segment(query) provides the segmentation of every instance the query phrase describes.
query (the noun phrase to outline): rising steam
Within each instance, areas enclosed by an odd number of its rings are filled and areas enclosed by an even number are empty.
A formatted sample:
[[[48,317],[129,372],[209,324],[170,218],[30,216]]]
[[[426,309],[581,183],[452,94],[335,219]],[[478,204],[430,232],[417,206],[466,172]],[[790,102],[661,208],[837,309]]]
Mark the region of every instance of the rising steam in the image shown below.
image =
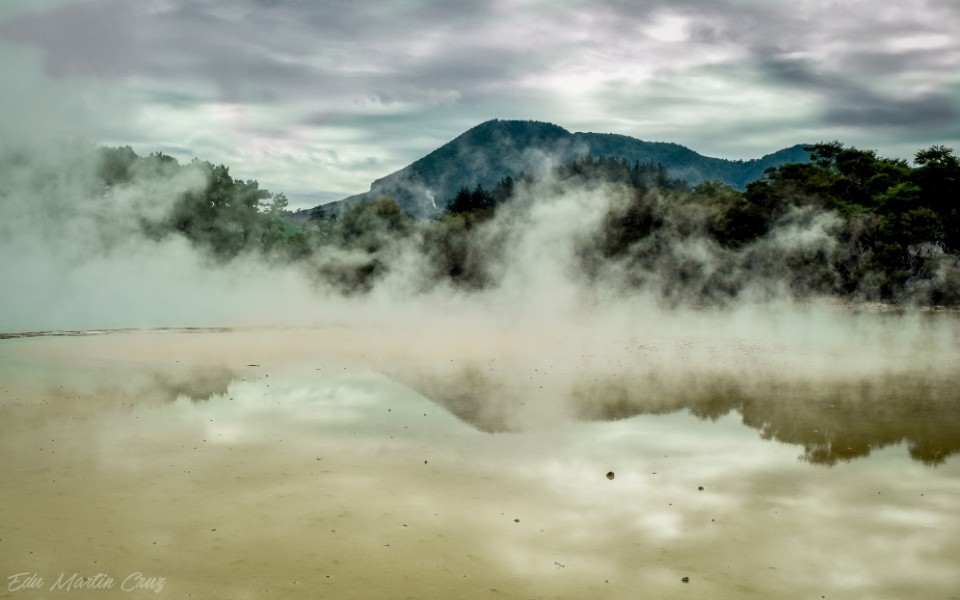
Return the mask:
[[[548,180],[525,186],[491,220],[442,229],[415,223],[386,227],[377,217],[361,224],[356,243],[323,248],[307,259],[287,262],[248,251],[224,262],[180,235],[150,236],[146,225],[164,218],[182,195],[204,185],[204,171],[188,166],[171,175],[161,169],[136,172],[126,184],[107,188],[96,176],[97,163],[83,143],[52,148],[7,149],[0,159],[4,219],[0,224],[0,331],[165,326],[341,325],[371,332],[373,365],[431,397],[484,430],[514,430],[572,418],[618,418],[632,414],[677,409],[689,397],[712,398],[716,406],[697,409],[710,413],[736,409],[746,414],[760,396],[802,396],[819,382],[862,391],[863,382],[943,380],[956,365],[960,330],[953,315],[847,306],[811,292],[822,287],[822,262],[839,251],[831,234],[840,223],[832,213],[798,208],[781,217],[767,236],[741,248],[722,248],[708,234],[711,206],[676,203],[669,195],[652,193],[632,205],[628,191],[608,186],[564,186]],[[627,220],[656,223],[649,234],[635,239],[618,227]],[[940,387],[935,395],[938,406],[954,401]],[[866,393],[864,404],[884,404],[881,396]]]

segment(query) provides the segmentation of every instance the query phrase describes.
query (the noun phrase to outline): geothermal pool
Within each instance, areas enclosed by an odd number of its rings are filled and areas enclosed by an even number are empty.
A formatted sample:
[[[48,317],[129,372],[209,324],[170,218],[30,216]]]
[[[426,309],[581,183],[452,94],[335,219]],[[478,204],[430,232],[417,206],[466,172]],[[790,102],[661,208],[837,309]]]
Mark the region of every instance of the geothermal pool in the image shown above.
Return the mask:
[[[960,598],[960,367],[956,315],[841,317],[812,333],[810,323],[775,321],[760,327],[710,327],[709,319],[674,330],[662,322],[644,327],[475,327],[467,331],[444,322],[412,330],[406,326],[134,330],[0,339],[0,552],[1,598],[476,598],[810,598],[845,599]]]

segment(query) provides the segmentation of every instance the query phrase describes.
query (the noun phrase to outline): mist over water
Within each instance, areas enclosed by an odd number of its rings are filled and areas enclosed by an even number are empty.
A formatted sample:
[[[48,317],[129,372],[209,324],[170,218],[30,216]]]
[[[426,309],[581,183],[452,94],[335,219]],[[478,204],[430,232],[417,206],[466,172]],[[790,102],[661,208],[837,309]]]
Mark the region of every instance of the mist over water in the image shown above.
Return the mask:
[[[104,188],[88,149],[81,144],[3,152],[0,201],[8,218],[0,220],[0,333],[48,332],[0,342],[0,473],[14,508],[0,513],[0,562],[20,572],[124,575],[139,569],[164,578],[170,594],[228,598],[280,592],[286,597],[437,596],[437,589],[459,597],[626,597],[647,590],[702,593],[711,598],[906,597],[947,597],[956,588],[958,461],[960,433],[960,319],[955,312],[848,303],[807,294],[786,268],[809,253],[832,253],[829,213],[793,212],[756,245],[722,250],[666,197],[651,197],[645,209],[667,225],[608,261],[595,233],[610,230],[627,209],[623,191],[607,187],[564,188],[548,181],[531,187],[464,238],[449,241],[467,275],[459,279],[439,277],[450,266],[421,233],[403,237],[379,230],[376,277],[356,279],[372,255],[361,248],[336,248],[294,263],[247,251],[225,261],[178,235],[150,237],[144,225],[164,219],[182,194],[205,183],[199,169],[137,173],[127,185]]]
[[[710,398],[706,412],[746,411],[756,398],[772,394],[802,395],[819,386],[858,389],[873,403],[882,402],[863,386],[888,394],[925,378],[943,389],[958,364],[960,325],[954,313],[848,305],[830,298],[798,297],[790,291],[793,274],[783,259],[810,250],[829,253],[835,216],[791,212],[769,235],[736,253],[721,249],[696,226],[696,214],[680,217],[667,197],[650,196],[648,210],[665,223],[618,260],[597,261],[596,231],[603,230],[616,240],[615,225],[627,202],[625,190],[599,185],[562,185],[550,180],[527,185],[489,221],[476,224],[459,249],[469,274],[484,285],[468,287],[438,276],[436,246],[424,246],[422,235],[396,237],[367,223],[382,244],[376,259],[386,262],[363,293],[319,275],[370,258],[363,249],[327,247],[306,261],[282,261],[248,250],[225,262],[179,235],[149,236],[149,224],[165,218],[181,195],[204,186],[206,174],[195,164],[178,169],[140,167],[124,185],[104,186],[96,153],[80,141],[61,145],[5,147],[0,162],[6,218],[0,224],[1,331],[202,326],[339,326],[379,332],[380,343],[397,359],[426,356],[450,361],[398,374],[437,393],[438,401],[484,430],[510,430],[573,418],[618,418],[685,405],[683,398]],[[736,289],[722,301],[702,290]],[[773,258],[764,262],[748,258],[759,253]],[[701,287],[723,277],[721,286]]]
[[[96,153],[82,142],[4,148],[0,162],[6,218],[0,224],[0,332],[98,328],[336,326],[372,332],[386,358],[378,368],[422,391],[485,432],[521,430],[578,419],[613,419],[685,408],[714,418],[735,410],[744,417],[766,397],[807,397],[812,408],[838,395],[858,399],[866,411],[923,387],[936,413],[946,411],[955,400],[949,392],[960,356],[960,324],[954,313],[846,304],[830,298],[798,297],[791,264],[806,251],[829,252],[836,216],[797,209],[754,245],[735,251],[720,249],[697,225],[697,208],[671,207],[669,198],[649,194],[645,209],[663,225],[614,260],[597,260],[606,250],[595,241],[600,230],[616,243],[618,221],[627,209],[627,191],[604,185],[561,185],[550,179],[526,185],[490,220],[476,224],[452,251],[460,255],[468,278],[453,280],[439,276],[443,246],[424,246],[425,233],[398,237],[367,222],[378,243],[379,274],[360,292],[321,275],[371,260],[364,249],[326,247],[306,261],[284,261],[249,250],[225,261],[180,235],[151,236],[149,225],[167,217],[181,195],[203,187],[206,175],[197,164],[174,169],[143,162],[124,185],[104,186]],[[835,456],[831,441],[802,436],[810,456]],[[772,437],[792,437],[761,418],[756,425]],[[723,300],[703,290],[732,289]]]

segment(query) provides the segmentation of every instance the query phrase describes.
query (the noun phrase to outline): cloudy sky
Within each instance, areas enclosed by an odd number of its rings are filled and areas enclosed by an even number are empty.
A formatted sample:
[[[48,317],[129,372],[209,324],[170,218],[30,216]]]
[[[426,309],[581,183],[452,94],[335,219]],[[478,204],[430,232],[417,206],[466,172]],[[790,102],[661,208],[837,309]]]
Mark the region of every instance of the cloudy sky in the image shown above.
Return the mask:
[[[902,159],[935,143],[960,149],[960,3],[955,0],[600,0],[492,0],[487,2],[432,0],[2,0],[0,7],[0,141],[78,136],[100,144],[131,144],[140,154],[160,150],[185,161],[195,157],[229,165],[234,177],[255,178],[272,191],[284,191],[300,207],[368,190],[371,180],[401,168],[478,123],[492,118],[549,120],[571,130],[621,133],[647,140],[679,142],[707,155],[750,159],[796,143],[835,139]]]

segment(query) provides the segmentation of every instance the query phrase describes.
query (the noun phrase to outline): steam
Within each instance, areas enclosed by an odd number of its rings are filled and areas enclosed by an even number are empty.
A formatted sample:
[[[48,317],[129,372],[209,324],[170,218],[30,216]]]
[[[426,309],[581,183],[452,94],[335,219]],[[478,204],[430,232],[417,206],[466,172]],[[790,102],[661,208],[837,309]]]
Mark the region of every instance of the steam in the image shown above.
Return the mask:
[[[225,263],[176,234],[156,239],[144,234],[144,224],[163,219],[183,193],[202,188],[205,174],[198,168],[136,172],[130,182],[108,189],[96,176],[97,165],[89,146],[78,142],[54,147],[6,148],[0,160],[2,220],[0,224],[0,331],[171,326],[339,325],[368,332],[371,343],[362,352],[371,367],[408,384],[484,430],[517,430],[580,418],[614,418],[687,406],[686,398],[720,398],[720,409],[745,411],[759,397],[783,391],[798,398],[820,381],[840,389],[858,389],[859,382],[913,380],[950,381],[960,355],[960,324],[953,314],[851,306],[817,295],[829,270],[823,268],[841,252],[834,234],[842,222],[832,213],[802,207],[786,213],[759,241],[736,249],[722,247],[706,234],[713,215],[710,204],[684,204],[666,193],[650,193],[638,203],[630,191],[607,186],[571,186],[548,180],[520,185],[514,200],[501,206],[492,219],[471,225],[421,223],[398,229],[367,221],[353,245],[322,245],[309,260],[279,261],[248,251]],[[646,235],[629,235],[619,226],[625,219],[658,224]],[[941,390],[935,396],[940,406],[957,400]],[[863,402],[876,406],[876,394]]]
[[[17,331],[67,328],[144,327],[212,322],[233,324],[280,315],[307,297],[308,285],[290,271],[274,270],[263,261],[242,259],[221,268],[182,238],[175,237],[153,240],[144,235],[142,223],[155,221],[168,213],[179,196],[204,185],[201,170],[188,167],[177,172],[135,173],[131,184],[107,189],[96,176],[96,153],[85,143],[75,142],[61,146],[6,148],[0,158],[0,177],[4,182],[0,202],[5,217],[0,222],[0,306],[0,331]]]
[[[513,200],[501,205],[492,219],[472,224],[399,223],[364,215],[353,220],[349,243],[321,245],[307,261],[280,261],[247,251],[224,263],[180,235],[148,236],[145,226],[163,220],[185,193],[201,191],[207,175],[196,164],[174,169],[140,167],[126,183],[109,188],[97,177],[97,153],[80,141],[53,146],[6,147],[0,156],[4,218],[0,223],[0,275],[3,279],[1,330],[178,325],[226,325],[296,323],[396,315],[401,320],[454,311],[485,321],[513,322],[529,319],[562,325],[596,316],[645,312],[653,323],[676,309],[714,308],[718,317],[747,306],[791,306],[798,301],[816,302],[839,252],[835,233],[842,224],[836,215],[809,207],[794,209],[781,217],[767,235],[741,248],[721,247],[707,232],[717,212],[709,203],[683,202],[668,193],[653,192],[637,200],[635,191],[604,185],[577,185],[545,179],[517,184]]]
[[[781,218],[768,235],[736,251],[722,247],[706,234],[715,210],[708,204],[683,204],[670,195],[654,192],[637,202],[630,191],[608,186],[571,185],[543,179],[518,186],[513,200],[501,206],[493,219],[470,226],[441,228],[422,223],[399,232],[374,219],[357,221],[351,244],[322,246],[309,261],[284,263],[247,252],[224,264],[180,236],[148,237],[143,226],[165,218],[183,194],[203,188],[205,173],[194,165],[170,171],[141,169],[129,182],[110,189],[98,179],[96,153],[82,141],[58,145],[5,148],[0,157],[4,218],[0,225],[0,275],[3,279],[1,330],[177,325],[224,325],[311,322],[361,315],[429,315],[455,307],[480,319],[535,319],[564,324],[590,315],[643,310],[652,315],[676,308],[783,304],[814,297],[824,266],[838,253],[834,235],[841,222],[834,214],[798,207]],[[650,221],[649,235],[623,230],[622,221]]]

